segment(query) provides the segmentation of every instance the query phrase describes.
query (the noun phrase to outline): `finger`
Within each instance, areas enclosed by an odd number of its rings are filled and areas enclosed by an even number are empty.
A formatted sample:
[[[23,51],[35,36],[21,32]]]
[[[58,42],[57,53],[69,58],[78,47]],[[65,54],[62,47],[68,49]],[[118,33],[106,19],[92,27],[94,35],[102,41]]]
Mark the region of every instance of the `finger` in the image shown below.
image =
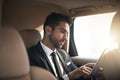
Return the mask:
[[[82,66],[81,69],[83,73],[84,75],[84,73],[89,75],[91,73],[92,69],[86,66]]]
[[[93,68],[91,67],[93,67],[97,64],[95,63],[89,63],[85,64],[85,66]]]
[[[89,63],[85,64],[87,67],[92,67],[96,65],[96,63]]]
[[[86,67],[86,66],[82,69],[89,74],[91,73],[92,69],[88,67]]]
[[[91,72],[92,70],[92,68],[88,67],[84,65],[85,66],[81,66],[79,69],[81,72],[81,70],[85,70],[87,72]]]
[[[84,78],[89,78],[91,76],[89,75],[90,73],[84,70],[82,70],[83,73],[82,74]]]
[[[91,72],[92,70],[92,68],[86,66],[85,69]]]
[[[92,69],[84,65],[83,67],[82,65],[79,69],[82,74],[84,78],[89,78],[90,76],[91,71]]]
[[[89,72],[85,70],[82,70],[83,75],[89,75]]]

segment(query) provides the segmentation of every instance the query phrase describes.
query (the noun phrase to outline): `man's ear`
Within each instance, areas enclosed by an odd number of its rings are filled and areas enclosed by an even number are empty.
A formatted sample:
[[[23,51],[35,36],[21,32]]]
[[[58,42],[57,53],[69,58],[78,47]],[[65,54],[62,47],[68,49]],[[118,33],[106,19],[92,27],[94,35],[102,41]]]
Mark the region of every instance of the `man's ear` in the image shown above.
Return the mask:
[[[47,26],[45,27],[46,33],[50,34],[52,32],[52,28],[49,26]]]

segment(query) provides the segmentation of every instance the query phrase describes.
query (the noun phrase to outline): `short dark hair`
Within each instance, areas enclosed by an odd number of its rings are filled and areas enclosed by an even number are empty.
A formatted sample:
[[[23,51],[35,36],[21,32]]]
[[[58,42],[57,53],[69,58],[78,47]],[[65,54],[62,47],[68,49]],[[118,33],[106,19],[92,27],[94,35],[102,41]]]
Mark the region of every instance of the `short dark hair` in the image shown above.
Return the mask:
[[[58,13],[52,12],[54,13],[52,13],[46,17],[46,19],[44,25],[44,29],[45,31],[45,27],[48,26],[52,27],[53,30],[57,25],[59,25],[60,22],[63,21],[68,23],[69,25],[70,26],[71,26],[73,21],[72,20],[69,16]]]

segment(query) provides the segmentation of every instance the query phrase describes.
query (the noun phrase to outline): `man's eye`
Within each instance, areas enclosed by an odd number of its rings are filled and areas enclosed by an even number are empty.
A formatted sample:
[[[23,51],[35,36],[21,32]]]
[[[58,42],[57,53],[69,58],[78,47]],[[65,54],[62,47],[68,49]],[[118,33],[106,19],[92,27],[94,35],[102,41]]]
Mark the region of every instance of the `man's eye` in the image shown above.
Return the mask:
[[[62,31],[60,32],[65,34],[65,31]]]

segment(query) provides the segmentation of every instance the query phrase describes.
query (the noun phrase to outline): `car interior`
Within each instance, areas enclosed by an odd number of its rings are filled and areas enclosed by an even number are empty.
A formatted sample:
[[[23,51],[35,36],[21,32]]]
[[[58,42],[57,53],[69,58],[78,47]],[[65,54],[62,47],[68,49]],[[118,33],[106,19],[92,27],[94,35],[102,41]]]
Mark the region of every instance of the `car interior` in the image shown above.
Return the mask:
[[[53,12],[60,13],[67,15],[69,15],[73,20],[73,24],[71,28],[70,26],[70,33],[68,39],[62,48],[66,51],[71,58],[72,60],[78,67],[87,63],[97,62],[102,54],[102,53],[106,48],[105,43],[108,44],[109,41],[105,42],[104,42],[102,41],[107,38],[107,40],[108,39],[108,35],[110,35],[110,37],[115,37],[115,39],[119,39],[120,25],[120,1],[118,0],[0,0],[0,80],[57,80],[51,73],[46,70],[39,67],[29,65],[29,61],[27,53],[27,48],[29,48],[34,45],[37,44],[38,41],[42,40],[44,32],[43,31],[43,26],[46,16]],[[118,65],[119,64],[109,64],[109,60],[114,60],[110,62],[115,63],[115,62],[119,63],[120,56],[115,54],[113,56],[109,55],[103,59],[103,64],[105,68],[105,80],[120,80],[120,78],[110,77],[109,73],[112,73],[108,70],[115,70],[112,68],[117,68],[118,70],[117,74],[116,75],[120,74],[119,69],[120,71],[120,67],[114,67]],[[103,23],[98,23],[100,19],[101,18],[97,18],[92,23],[92,19],[88,18],[92,16],[102,15],[106,15],[107,14],[112,14],[111,18],[105,17],[102,18]],[[87,17],[91,22],[90,24],[96,24],[94,28],[89,25],[89,24],[87,25],[88,22],[87,18],[84,26],[83,24],[84,18],[85,17]],[[109,20],[109,28],[104,27],[102,28],[101,29],[102,25],[100,24],[107,24],[107,20]],[[115,40],[117,42],[118,50],[120,45],[120,40]],[[102,78],[95,78],[95,80],[103,80],[103,75]],[[96,34],[101,34],[102,34],[104,39],[101,39],[99,38],[103,38],[99,35],[95,35]],[[78,18],[80,18],[81,22],[76,23]],[[88,33],[88,28],[90,28],[92,32]],[[109,53],[120,53],[119,51],[111,52]],[[86,38],[86,36],[90,38],[92,42]],[[86,42],[82,45],[81,41],[85,41]],[[104,33],[104,30],[107,30],[107,34]],[[85,52],[86,53],[88,53],[86,58]],[[82,25],[77,25],[76,27],[76,24],[82,24]],[[95,47],[91,46],[93,45],[97,45]],[[98,39],[101,41],[100,42],[96,40]],[[90,36],[86,35],[90,33]],[[96,58],[97,53],[99,53],[97,57]],[[93,35],[94,36],[96,37],[92,37],[92,33]],[[107,35],[107,37],[106,36],[104,37],[103,35]],[[84,31],[84,27],[85,29],[87,31]],[[84,33],[80,33],[78,32],[83,32]],[[97,42],[99,43],[95,43],[95,41]],[[82,37],[79,39],[77,38]],[[117,56],[117,58],[115,57],[114,56]],[[92,56],[94,57],[89,57]]]

